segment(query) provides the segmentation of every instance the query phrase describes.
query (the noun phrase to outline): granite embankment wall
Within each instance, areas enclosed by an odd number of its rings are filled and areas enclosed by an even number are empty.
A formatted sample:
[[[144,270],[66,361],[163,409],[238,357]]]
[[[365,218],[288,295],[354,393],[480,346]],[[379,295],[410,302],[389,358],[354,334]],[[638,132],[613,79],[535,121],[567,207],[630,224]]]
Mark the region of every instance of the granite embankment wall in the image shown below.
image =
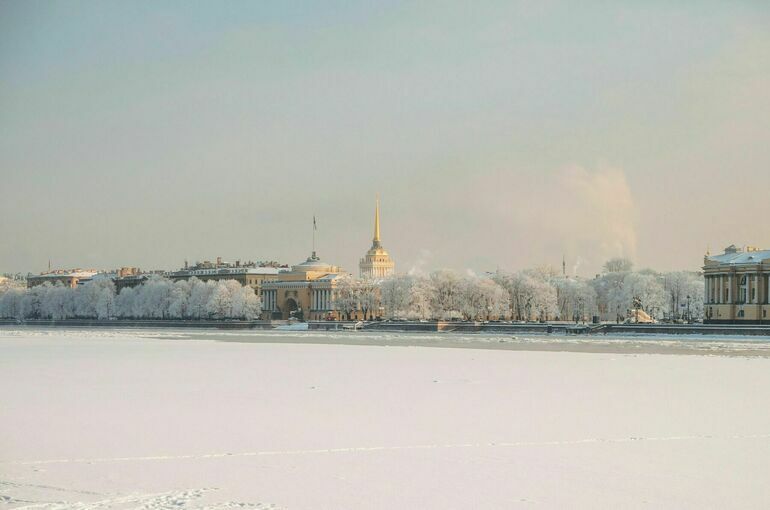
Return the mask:
[[[111,320],[81,319],[50,320],[46,319],[30,319],[22,321],[11,319],[0,319],[0,325],[9,325],[43,327],[96,327],[119,328],[204,328],[227,329],[271,329],[275,326],[269,321],[247,321],[229,320],[225,321],[205,320]]]
[[[577,325],[570,323],[556,323],[548,324],[532,323],[522,324],[451,322],[433,322],[420,323],[408,322],[377,322],[365,324],[364,330],[419,332],[427,332],[431,331],[465,333],[515,334],[597,335],[620,334],[655,335],[727,335],[770,336],[770,325],[744,325],[660,324],[619,324]]]
[[[375,321],[364,324],[358,328],[367,331],[430,333],[436,332],[470,334],[477,333],[495,334],[578,335],[599,335],[622,334],[647,335],[701,335],[770,336],[770,325],[720,325],[624,324],[578,325],[570,323],[554,323],[550,324],[532,323],[523,324],[458,322],[452,321],[400,322]],[[12,319],[0,319],[0,326],[61,327],[151,328],[201,328],[224,329],[272,329],[287,322],[284,321],[192,320],[103,320],[81,319],[51,320],[38,319],[19,321]],[[354,322],[308,322],[308,330],[333,330],[352,329]]]

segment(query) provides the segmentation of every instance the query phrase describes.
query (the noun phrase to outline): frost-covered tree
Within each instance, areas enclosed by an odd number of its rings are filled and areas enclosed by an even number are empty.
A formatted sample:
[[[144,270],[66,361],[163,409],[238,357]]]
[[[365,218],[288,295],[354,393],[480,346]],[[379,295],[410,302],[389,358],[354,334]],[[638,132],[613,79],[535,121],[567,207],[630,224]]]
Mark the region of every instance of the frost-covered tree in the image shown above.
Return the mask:
[[[506,313],[509,305],[508,298],[508,292],[501,286],[490,278],[479,278],[474,276],[470,276],[463,279],[461,291],[458,302],[464,318],[471,320],[485,319],[489,319],[494,316],[499,318]]]
[[[261,301],[251,287],[238,285],[240,287],[233,290],[233,317],[247,320],[252,320],[258,318],[261,312]]]
[[[97,279],[75,288],[64,287],[60,284],[52,285],[48,283],[28,289],[7,289],[0,293],[0,317],[10,317],[22,319],[56,319],[78,318],[91,319],[128,318],[140,319],[151,318],[157,319],[170,318],[205,318],[209,317],[253,319],[258,317],[261,311],[260,300],[251,287],[241,285],[235,280],[204,283],[196,279],[174,282],[160,276],[154,276],[138,287],[124,289],[116,296],[113,282],[109,279]]]
[[[357,289],[359,306],[364,320],[370,320],[374,318],[380,306],[380,299],[378,283],[370,279],[363,279],[358,281]]]
[[[360,282],[348,275],[346,275],[338,279],[333,295],[333,306],[341,315],[345,319],[350,320],[354,317],[356,312],[360,309],[358,286]]]
[[[437,319],[444,319],[459,318],[462,316],[461,307],[461,294],[463,290],[463,279],[455,272],[448,270],[438,270],[433,272],[429,275],[432,291],[431,308]]]
[[[75,303],[74,294],[77,290],[58,284],[48,290],[45,301],[43,305],[43,315],[47,318],[59,320],[75,317]]]
[[[479,279],[474,276],[469,276],[461,279],[459,291],[454,299],[455,305],[461,314],[464,320],[475,320],[482,318],[486,315],[486,303],[479,283]]]
[[[563,278],[554,280],[554,286],[556,287],[558,312],[559,318],[563,320],[586,320],[593,316],[597,311],[597,297],[596,292],[592,286],[584,280],[573,278]]]
[[[493,280],[485,278],[480,282],[481,293],[485,302],[487,314],[485,318],[490,319],[494,317],[501,319],[506,316],[510,308],[509,296],[507,290]]]
[[[194,319],[203,319],[209,316],[207,309],[208,304],[214,289],[214,281],[204,282],[194,277],[189,280],[190,286],[190,295],[188,299],[187,309],[188,317]]]
[[[668,272],[663,276],[666,294],[667,305],[666,307],[672,319],[677,319],[686,318],[687,308],[689,302],[689,319],[702,318],[703,314],[703,305],[705,290],[705,286],[703,277],[700,273],[688,271]],[[688,295],[690,298],[688,302]]]
[[[630,273],[624,272],[610,272],[602,275],[591,281],[597,297],[597,307],[600,315],[603,320],[621,320],[625,315],[627,307],[626,308],[625,294],[623,289],[626,276]]]
[[[558,312],[556,289],[553,283],[554,279],[550,272],[539,270],[526,270],[511,274],[497,273],[494,278],[508,293],[511,315],[514,320],[539,320],[544,321],[554,318]]]
[[[232,316],[232,307],[233,303],[231,290],[224,281],[218,281],[215,285],[212,293],[207,304],[207,312],[212,317],[220,319],[230,317]]]
[[[415,277],[409,290],[409,306],[406,318],[414,320],[424,320],[434,318],[437,316],[432,307],[433,297],[435,290],[431,279],[421,276]]]
[[[633,267],[633,262],[626,258],[620,257],[615,257],[605,262],[603,268],[606,273],[626,273],[632,271]]]
[[[22,299],[26,292],[26,289],[18,288],[7,288],[0,295],[0,317],[7,318],[22,319],[23,317],[21,313],[20,304]]]
[[[116,316],[120,318],[127,318],[125,319],[135,318],[138,316],[136,311],[138,307],[135,306],[137,295],[135,288],[128,287],[121,290],[121,292],[117,295],[115,300]]]
[[[409,275],[394,275],[382,281],[380,287],[381,302],[384,309],[385,317],[391,319],[396,318],[405,317],[410,313],[410,308],[412,288],[415,282],[416,277]]]
[[[625,310],[632,310],[637,307],[643,310],[649,315],[655,317],[657,311],[663,309],[666,301],[665,291],[661,280],[656,274],[637,272],[627,274],[624,280],[622,296],[622,301],[625,306]]]

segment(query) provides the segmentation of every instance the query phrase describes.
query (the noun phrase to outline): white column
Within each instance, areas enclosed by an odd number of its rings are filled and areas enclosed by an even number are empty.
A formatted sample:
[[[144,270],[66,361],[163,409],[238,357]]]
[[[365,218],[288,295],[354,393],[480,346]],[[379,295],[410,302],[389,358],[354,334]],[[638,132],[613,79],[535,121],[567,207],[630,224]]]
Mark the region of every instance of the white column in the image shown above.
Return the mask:
[[[705,296],[706,294],[705,303],[707,304],[711,302],[711,277],[706,275],[705,280]]]
[[[759,277],[758,273],[755,273],[754,277],[753,278],[754,284],[753,282],[754,294],[754,299],[752,299],[752,303],[756,304],[759,303],[760,298]]]
[[[719,292],[717,292],[717,303],[721,304],[724,300],[724,293],[725,279],[724,275],[719,274]]]
[[[718,303],[723,305],[724,301],[724,283],[725,279],[724,275],[720,275],[719,280],[719,293]]]

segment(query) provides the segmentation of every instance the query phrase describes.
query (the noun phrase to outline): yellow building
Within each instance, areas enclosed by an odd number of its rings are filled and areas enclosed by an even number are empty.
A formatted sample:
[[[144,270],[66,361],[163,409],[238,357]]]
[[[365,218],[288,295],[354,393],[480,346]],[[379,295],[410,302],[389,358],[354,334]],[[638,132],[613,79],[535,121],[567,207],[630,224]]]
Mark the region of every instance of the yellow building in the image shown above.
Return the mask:
[[[360,261],[359,266],[359,273],[361,278],[366,279],[380,279],[385,278],[393,274],[395,266],[394,262],[390,257],[388,253],[381,245],[380,234],[379,200],[377,200],[375,210],[374,233],[372,245],[365,255]]]
[[[711,256],[707,254],[704,258],[705,297],[704,310],[704,323],[732,323],[755,324],[766,323],[770,314],[770,279],[770,250],[760,250],[750,246],[744,250],[731,245],[721,255]]]
[[[335,297],[335,291],[338,281],[347,275],[341,268],[321,261],[314,250],[311,256],[305,262],[292,266],[290,271],[283,271],[278,274],[275,280],[264,281],[262,285],[262,318],[266,320],[271,319],[281,319],[286,320],[293,317],[302,320],[316,320],[339,319],[338,313],[334,309]]]

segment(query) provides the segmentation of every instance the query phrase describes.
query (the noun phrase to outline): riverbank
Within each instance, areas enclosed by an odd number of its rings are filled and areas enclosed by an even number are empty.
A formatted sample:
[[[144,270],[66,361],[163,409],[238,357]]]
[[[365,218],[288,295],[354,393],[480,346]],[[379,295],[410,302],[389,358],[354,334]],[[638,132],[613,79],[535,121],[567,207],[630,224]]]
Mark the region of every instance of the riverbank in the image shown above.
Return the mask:
[[[542,335],[521,333],[516,335],[478,332],[474,333],[400,332],[361,330],[341,330],[335,331],[313,330],[298,331],[274,329],[239,329],[221,330],[209,328],[111,328],[0,326],[0,338],[37,338],[56,337],[64,340],[88,338],[99,341],[122,337],[140,340],[178,340],[256,344],[338,345],[374,347],[419,347],[508,351],[553,352],[566,352],[596,354],[620,354],[641,355],[646,354],[757,357],[770,358],[770,337],[749,336],[651,335],[616,334],[595,336],[583,335]]]
[[[693,335],[716,336],[770,336],[770,325],[692,324],[627,324],[605,323],[601,324],[547,323],[518,323],[439,321],[375,321],[358,323],[337,321],[312,321],[307,323],[308,330],[336,331],[351,328],[357,324],[357,329],[368,331],[399,332],[429,332],[470,334],[477,333],[495,334],[562,335],[588,335],[595,336],[618,335]],[[60,327],[115,328],[183,328],[269,330],[285,325],[288,321],[196,320],[123,320],[68,319],[60,320],[34,319],[19,321],[12,319],[0,319],[0,326]]]

